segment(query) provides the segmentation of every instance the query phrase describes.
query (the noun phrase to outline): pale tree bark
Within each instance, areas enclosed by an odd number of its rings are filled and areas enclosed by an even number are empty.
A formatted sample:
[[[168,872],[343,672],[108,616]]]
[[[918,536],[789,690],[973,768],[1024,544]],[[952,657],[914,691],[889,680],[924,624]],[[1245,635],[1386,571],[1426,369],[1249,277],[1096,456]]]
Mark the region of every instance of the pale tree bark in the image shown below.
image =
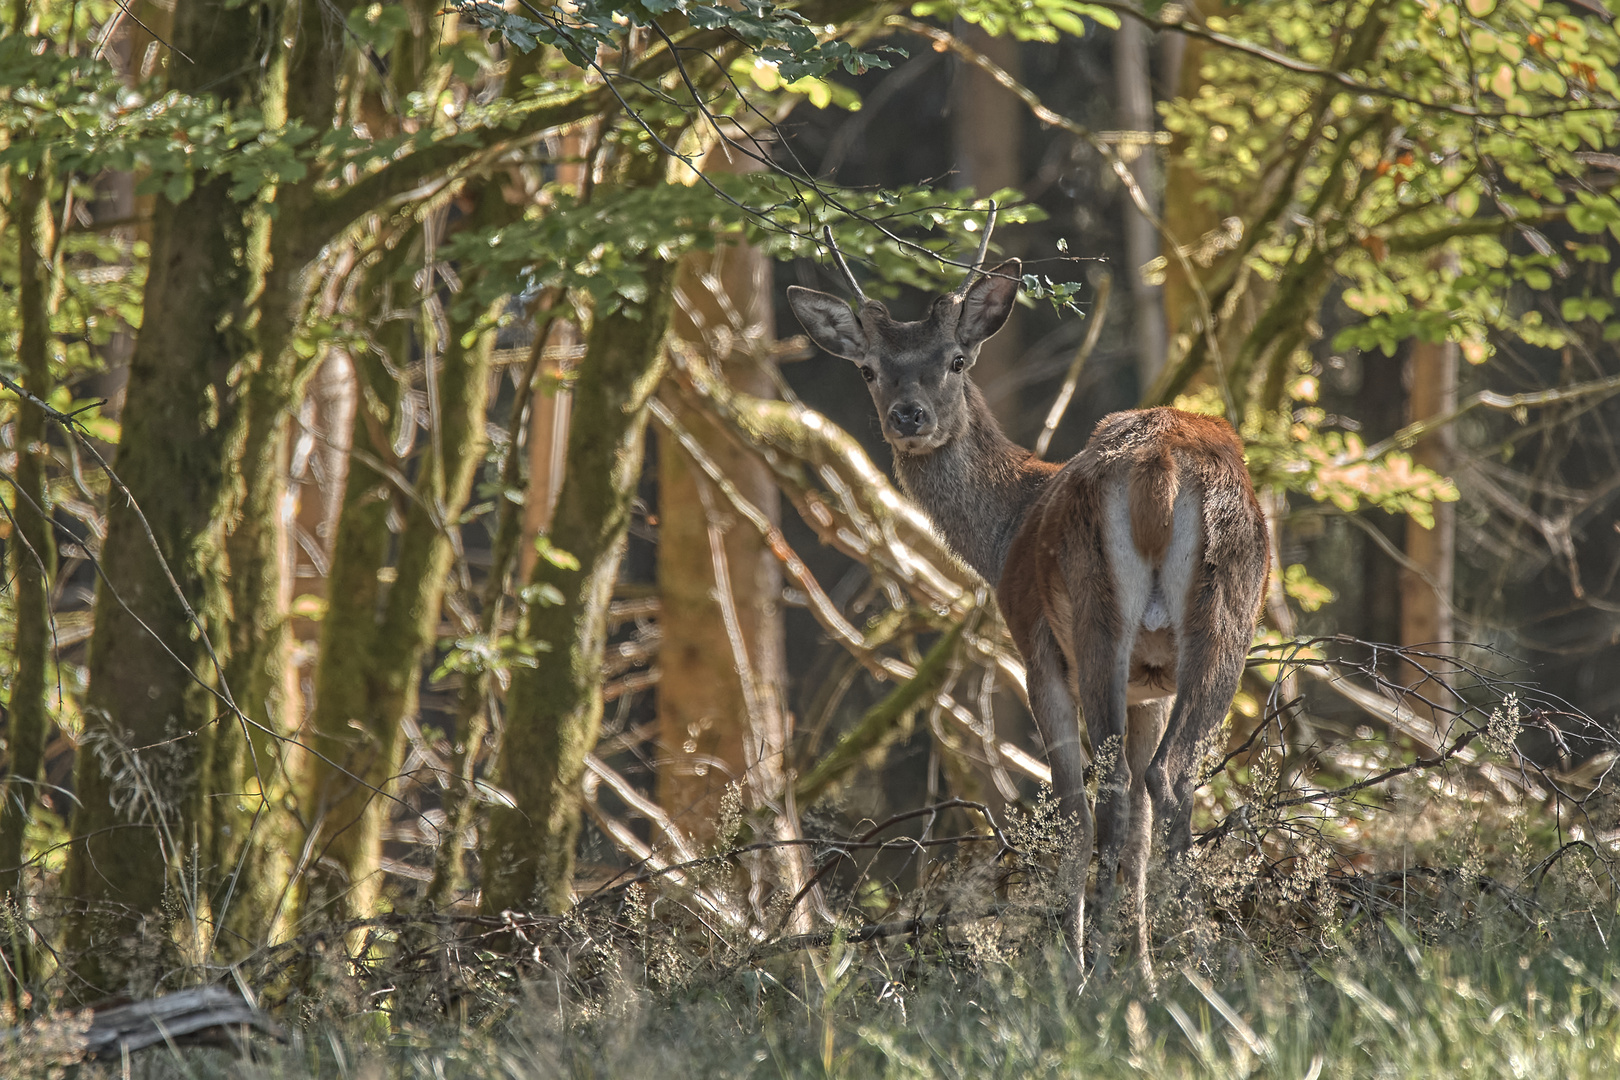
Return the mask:
[[[1156,127],[1149,59],[1149,32],[1138,22],[1126,17],[1115,34],[1113,53],[1116,93],[1117,126],[1129,138],[1119,146],[1119,151],[1152,211],[1159,213],[1157,154],[1154,138]],[[1163,367],[1166,341],[1162,286],[1144,274],[1144,267],[1159,255],[1160,241],[1155,225],[1140,210],[1128,192],[1122,191],[1127,263],[1126,274],[1131,289],[1133,318],[1129,338],[1136,356],[1140,387],[1151,388]]]
[[[537,554],[532,540],[548,531],[563,478],[568,441],[571,394],[565,379],[577,365],[582,349],[578,327],[570,320],[561,320],[550,326],[532,392],[527,438],[528,484],[525,498],[522,536],[528,541],[520,546],[518,572],[523,581],[532,573]],[[584,153],[585,137],[577,130],[559,138],[559,158],[565,163],[558,166],[558,181],[580,191],[586,179],[584,166],[574,161]],[[566,297],[557,297],[557,303],[566,303]]]
[[[578,328],[572,321],[560,320],[551,330],[544,344],[534,385],[527,436],[528,486],[524,502],[523,535],[530,542],[522,544],[518,554],[520,579],[526,580],[533,571],[537,556],[533,540],[549,530],[564,475],[569,435],[572,395],[568,383],[583,351]]]
[[[309,701],[303,684],[312,674],[320,623],[310,616],[325,604],[326,589],[347,474],[352,429],[359,389],[353,363],[346,349],[328,348],[311,379],[296,416],[295,438],[291,442],[288,471],[291,533],[282,544],[282,608],[288,611],[291,652],[281,669],[281,723],[291,730],[301,727]]]
[[[789,732],[778,695],[784,672],[780,566],[756,528],[722,528],[717,541],[706,505],[707,485],[669,432],[660,431],[658,568],[661,603],[658,720],[661,752],[657,781],[658,801],[678,824],[701,843],[714,838],[721,797],[729,783],[746,784],[745,799],[778,803]],[[732,243],[684,258],[676,286],[671,334],[696,346],[733,387],[760,399],[777,396],[767,365],[774,332],[770,261],[754,247]],[[765,464],[738,444],[670,387],[661,396],[666,406],[749,500],[776,522],[780,519],[779,494]],[[705,171],[744,171],[753,161],[720,145],[704,161]],[[726,589],[716,587],[717,561],[727,569]],[[739,635],[746,657],[739,657],[731,635]]]
[[[570,904],[585,757],[596,745],[602,710],[601,674],[609,606],[627,536],[631,505],[641,468],[648,403],[665,366],[661,342],[668,325],[674,267],[650,256],[642,265],[649,298],[639,311],[597,315],[574,390],[566,469],[547,539],[551,557],[537,559],[528,583],[536,588],[519,621],[518,639],[544,650],[537,666],[513,671],[497,784],[512,796],[513,806],[493,806],[481,850],[483,910],[565,910]]]
[[[1024,178],[1022,158],[1025,106],[976,65],[958,61],[951,102],[951,118],[958,186],[970,188],[982,198],[1004,188],[1021,186]],[[974,379],[987,390],[993,410],[1002,424],[1014,430],[1020,419],[1017,386],[1018,364],[1022,356],[1021,313],[1017,307],[1001,331],[983,345],[974,369]],[[957,26],[961,39],[1021,82],[1019,43],[1010,36],[992,37],[979,27],[964,23]],[[1018,255],[1016,228],[996,232],[1007,255]]]

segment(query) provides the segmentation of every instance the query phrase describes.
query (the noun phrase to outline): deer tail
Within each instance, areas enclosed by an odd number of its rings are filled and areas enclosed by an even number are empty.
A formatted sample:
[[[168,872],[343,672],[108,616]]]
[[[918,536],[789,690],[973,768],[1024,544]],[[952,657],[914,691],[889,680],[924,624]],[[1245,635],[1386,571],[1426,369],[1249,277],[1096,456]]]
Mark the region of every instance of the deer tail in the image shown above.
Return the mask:
[[[1166,554],[1172,534],[1174,505],[1179,485],[1178,471],[1171,449],[1162,447],[1134,461],[1129,478],[1129,497],[1132,539],[1140,555],[1151,564],[1156,564]]]

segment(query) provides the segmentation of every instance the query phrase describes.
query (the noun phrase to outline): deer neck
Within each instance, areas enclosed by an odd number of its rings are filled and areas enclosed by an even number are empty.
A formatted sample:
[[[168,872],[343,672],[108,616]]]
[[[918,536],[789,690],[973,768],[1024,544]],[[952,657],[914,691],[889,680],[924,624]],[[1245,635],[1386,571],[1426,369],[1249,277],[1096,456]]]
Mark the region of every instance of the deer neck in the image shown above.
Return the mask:
[[[969,419],[965,432],[928,454],[910,455],[895,451],[897,477],[903,490],[917,503],[955,552],[992,585],[998,584],[1007,552],[1029,509],[1059,466],[1036,459],[1005,436],[978,387],[969,380],[967,388]]]

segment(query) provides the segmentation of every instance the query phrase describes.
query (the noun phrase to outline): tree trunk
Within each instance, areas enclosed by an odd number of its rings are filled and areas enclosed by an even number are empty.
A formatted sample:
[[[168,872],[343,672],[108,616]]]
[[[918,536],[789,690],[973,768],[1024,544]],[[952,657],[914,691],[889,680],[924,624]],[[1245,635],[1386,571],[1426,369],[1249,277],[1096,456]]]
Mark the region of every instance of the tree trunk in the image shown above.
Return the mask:
[[[573,322],[565,320],[551,325],[531,396],[531,414],[527,433],[528,485],[525,499],[522,536],[531,539],[548,532],[563,478],[568,443],[571,394],[561,378],[576,366],[573,354],[579,345],[579,329]],[[571,184],[579,192],[586,178],[585,167],[572,161],[585,153],[585,136],[577,130],[560,138],[559,156],[565,163],[558,166],[558,183]],[[524,543],[518,553],[520,579],[528,580],[538,554],[532,543]],[[559,296],[555,302],[564,303],[566,298]]]
[[[305,847],[312,857],[300,886],[307,888],[305,913],[332,903],[345,918],[370,915],[378,897],[381,830],[389,803],[386,792],[396,768],[403,720],[415,712],[422,659],[436,638],[443,592],[452,554],[450,531],[463,513],[482,451],[492,329],[481,334],[468,346],[462,343],[479,316],[452,317],[437,365],[429,364],[429,378],[437,376],[437,442],[422,453],[411,498],[396,490],[394,479],[375,470],[369,462],[393,463],[398,477],[404,464],[394,461],[388,424],[400,422],[397,408],[379,417],[382,394],[391,392],[396,403],[401,391],[375,358],[366,358],[368,400],[357,409],[344,511],[339,523],[316,677],[316,701],[311,720],[315,753],[307,761],[303,801],[311,826]],[[391,507],[403,517],[392,581],[383,596],[379,586],[389,547],[388,517]],[[398,322],[396,348],[408,348],[408,323]]]
[[[1407,517],[1405,549],[1409,562],[1400,575],[1401,617],[1401,644],[1444,656],[1455,636],[1452,603],[1455,544],[1455,503],[1433,503],[1434,527],[1428,530]],[[1451,341],[1436,343],[1412,341],[1408,366],[1410,423],[1452,412],[1457,406],[1458,347]],[[1455,443],[1454,428],[1448,425],[1424,437],[1412,450],[1413,462],[1446,477],[1451,472]],[[1407,683],[1412,686],[1443,671],[1445,660],[1410,661]],[[1428,687],[1420,691],[1431,700],[1439,701]]]
[[[951,113],[958,186],[970,188],[980,197],[987,197],[1004,188],[1020,186],[1023,180],[1022,141],[1025,107],[1017,98],[975,65],[959,60],[952,92]],[[1012,430],[1021,421],[1015,377],[1022,352],[1019,312],[1016,308],[1002,330],[983,345],[974,369],[974,379],[985,389],[998,419]],[[1010,36],[992,37],[976,25],[960,24],[958,30],[965,41],[1016,79],[1021,77],[1019,43]],[[996,233],[1008,256],[1018,254],[1016,239],[1018,230],[1010,228]],[[973,244],[958,258],[970,258]]]
[[[355,730],[367,715],[370,692],[370,661],[377,633],[376,614],[383,589],[378,575],[387,562],[390,540],[388,520],[395,494],[384,468],[393,463],[392,428],[397,416],[400,390],[378,357],[362,350],[353,355],[360,390],[349,439],[351,451],[327,583],[327,605],[321,628],[314,680],[315,700],[307,726],[310,749],[300,781],[302,814],[309,830],[294,887],[299,891],[296,915],[345,895],[350,852],[326,849],[346,823],[352,828],[364,815],[373,793],[350,780],[348,772],[367,779],[383,776],[383,766],[372,759],[387,756],[393,733],[385,732],[380,746],[371,730]],[[410,323],[395,319],[376,333],[376,345],[396,359],[410,354]],[[367,838],[349,837],[349,851],[365,849]]]
[[[171,866],[193,840],[180,825],[198,812],[200,730],[230,714],[201,684],[217,682],[210,645],[223,645],[224,612],[203,600],[222,576],[218,510],[229,458],[226,436],[237,408],[233,366],[254,351],[249,304],[254,292],[257,238],[248,228],[242,204],[232,198],[230,178],[201,181],[178,206],[161,198],[156,205],[143,322],[132,357],[116,468],[131,498],[111,497],[103,565],[108,580],[98,585],[85,716],[77,766],[77,806],[67,867],[67,945],[88,993],[119,990],[141,962],[128,939],[162,919]],[[240,59],[260,33],[257,7],[184,2],[174,12],[173,45],[196,61],[170,65],[170,88],[189,93],[209,92],[238,107],[254,98],[260,72]],[[146,522],[186,601],[181,600],[146,535]],[[162,949],[167,938],[159,931],[148,937]],[[197,605],[200,628],[186,608]]]
[[[720,799],[729,783],[768,779],[757,775],[763,765],[772,777],[782,774],[789,734],[777,694],[783,678],[784,627],[780,606],[781,566],[754,527],[725,528],[721,546],[732,612],[722,610],[709,519],[697,470],[669,432],[660,431],[658,569],[661,604],[660,680],[657,694],[660,753],[657,786],[659,804],[700,844],[712,840],[720,814]],[[760,399],[776,396],[763,353],[774,337],[770,262],[750,245],[728,244],[711,253],[694,253],[682,261],[671,333],[701,348],[733,387]],[[663,402],[746,497],[776,522],[780,519],[779,495],[767,467],[669,387]],[[733,616],[753,684],[747,686],[726,624]],[[780,800],[780,790],[747,791],[750,802]],[[750,715],[750,699],[768,699],[761,715]],[[723,146],[710,153],[704,170],[712,171]]]
[[[9,694],[7,738],[8,772],[0,798],[0,898],[10,893],[20,905],[23,899],[24,833],[36,802],[49,720],[47,672],[51,639],[50,586],[56,565],[46,488],[47,430],[43,411],[21,399],[17,404],[15,439],[17,458],[10,537],[7,543],[15,615],[14,670]],[[18,268],[19,361],[25,390],[43,399],[51,393],[47,346],[49,338],[49,282],[52,218],[46,197],[48,169],[42,164],[20,184],[16,220],[20,241]],[[17,971],[18,981],[27,980],[27,971]],[[11,959],[28,966],[25,956]]]
[[[299,829],[285,809],[290,790],[286,744],[276,737],[294,731],[281,702],[282,674],[288,660],[289,626],[283,570],[289,540],[283,514],[287,485],[289,420],[314,366],[291,347],[307,301],[306,268],[326,239],[310,221],[318,172],[276,189],[274,225],[267,221],[267,268],[257,300],[256,353],[249,367],[240,422],[230,444],[235,456],[224,515],[229,627],[225,675],[238,705],[252,722],[216,725],[207,741],[206,790],[220,794],[206,802],[206,859],[220,882],[215,915],[236,930],[220,940],[240,940],[249,948],[264,941],[291,864],[286,859]],[[266,118],[299,120],[316,131],[330,129],[336,105],[344,40],[326,25],[327,13],[316,3],[294,3],[281,9],[283,48],[274,56],[271,86],[286,88],[284,100],[267,94]]]
[[[1231,278],[1238,261],[1230,250],[1211,251],[1203,258],[1192,260],[1198,280],[1189,279],[1187,269],[1168,246],[1173,243],[1195,253],[1203,240],[1222,226],[1222,214],[1213,203],[1197,196],[1210,185],[1186,156],[1185,134],[1174,134],[1165,154],[1161,220],[1166,234],[1153,240],[1165,257],[1161,314],[1166,361],[1198,349],[1205,331],[1197,290],[1214,288]],[[1217,328],[1222,356],[1228,356],[1264,309],[1270,283],[1253,284],[1230,318]],[[1188,38],[1176,51],[1181,65],[1174,79],[1179,97],[1193,100],[1205,85],[1204,60],[1213,46],[1199,38]],[[1157,383],[1143,384],[1143,405],[1168,404],[1185,384],[1166,388],[1162,366]],[[1225,213],[1242,218],[1257,192],[1224,192],[1232,198]],[[1225,10],[1225,0],[1195,0],[1198,23]],[[1130,267],[1133,283],[1141,267]],[[1202,364],[1209,364],[1210,357],[1202,356]]]
[[[1160,200],[1158,188],[1157,151],[1153,139],[1156,127],[1149,59],[1149,34],[1139,22],[1125,17],[1115,33],[1113,55],[1117,96],[1117,124],[1122,131],[1135,137],[1118,148],[1149,207],[1157,214]],[[1140,387],[1145,390],[1153,385],[1163,367],[1165,356],[1165,329],[1162,287],[1143,276],[1143,267],[1159,254],[1160,242],[1155,225],[1140,211],[1128,191],[1122,190],[1128,278],[1133,302],[1133,319],[1130,340],[1136,355]]]
[[[478,757],[488,730],[492,669],[486,667],[464,674],[459,688],[452,743],[451,775],[443,799],[446,823],[439,837],[433,876],[425,898],[428,911],[440,911],[449,906],[465,884],[463,842],[474,826],[476,807],[473,793]],[[496,527],[492,540],[489,572],[480,598],[479,633],[487,639],[495,638],[501,629],[506,597],[521,538],[529,535],[523,523],[527,505],[519,506],[509,495],[521,489],[523,472],[519,438],[535,400],[535,384],[551,332],[560,328],[560,322],[546,318],[538,328],[530,356],[516,388],[508,428],[508,453],[502,469]]]
[[[493,807],[482,850],[482,908],[488,912],[532,907],[555,912],[568,908],[580,814],[580,785],[585,756],[596,744],[602,710],[601,681],[607,611],[626,540],[632,501],[640,472],[648,402],[664,369],[661,340],[668,325],[674,268],[650,257],[644,264],[649,300],[639,312],[599,314],[588,337],[586,354],[574,392],[566,471],[548,538],[548,557],[537,560],[529,582],[535,589],[517,628],[519,641],[542,650],[537,667],[514,670],[498,781],[515,805]],[[539,595],[548,586],[554,601]]]

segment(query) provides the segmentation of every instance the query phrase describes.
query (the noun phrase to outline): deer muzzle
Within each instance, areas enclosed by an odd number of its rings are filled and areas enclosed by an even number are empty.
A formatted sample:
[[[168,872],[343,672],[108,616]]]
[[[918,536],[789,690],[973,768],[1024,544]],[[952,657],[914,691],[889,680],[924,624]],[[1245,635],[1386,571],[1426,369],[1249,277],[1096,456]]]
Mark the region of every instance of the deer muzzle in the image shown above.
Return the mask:
[[[929,410],[919,403],[913,402],[903,402],[892,405],[887,414],[887,423],[890,433],[897,438],[909,440],[919,437],[926,438],[935,428],[934,419]]]

